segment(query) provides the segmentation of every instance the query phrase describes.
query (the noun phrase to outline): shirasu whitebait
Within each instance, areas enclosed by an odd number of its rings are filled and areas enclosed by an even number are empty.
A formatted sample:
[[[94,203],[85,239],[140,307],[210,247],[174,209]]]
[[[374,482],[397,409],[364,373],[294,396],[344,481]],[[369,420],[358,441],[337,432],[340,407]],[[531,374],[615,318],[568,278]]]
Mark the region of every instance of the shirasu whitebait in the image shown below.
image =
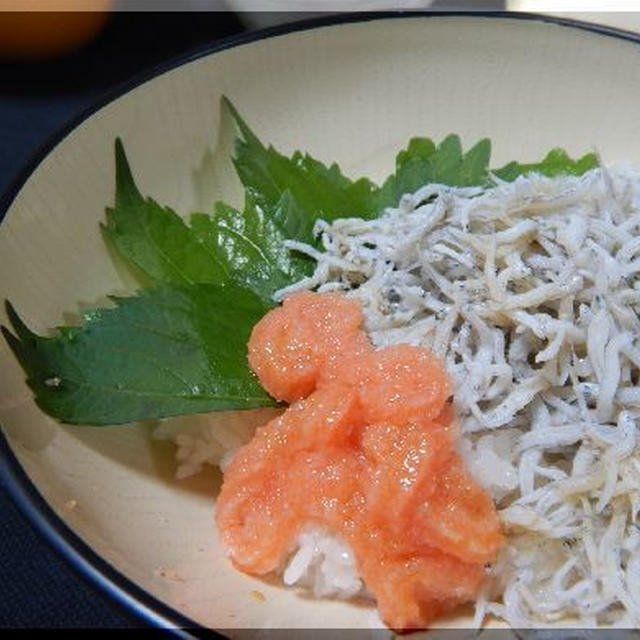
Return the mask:
[[[306,253],[318,262],[313,276],[276,294],[280,298],[297,289],[342,290],[362,302],[367,332],[377,346],[402,342],[427,346],[441,355],[455,383],[454,399],[463,435],[461,446],[473,473],[495,498],[508,534],[507,546],[492,571],[494,577],[477,602],[476,622],[493,613],[516,627],[536,627],[573,622],[576,627],[604,625],[635,627],[640,626],[640,452],[638,426],[640,415],[640,172],[623,167],[607,170],[601,167],[578,177],[547,178],[534,175],[484,188],[454,188],[432,183],[405,197],[376,220],[346,218],[316,225],[323,250],[292,242],[289,248]]]

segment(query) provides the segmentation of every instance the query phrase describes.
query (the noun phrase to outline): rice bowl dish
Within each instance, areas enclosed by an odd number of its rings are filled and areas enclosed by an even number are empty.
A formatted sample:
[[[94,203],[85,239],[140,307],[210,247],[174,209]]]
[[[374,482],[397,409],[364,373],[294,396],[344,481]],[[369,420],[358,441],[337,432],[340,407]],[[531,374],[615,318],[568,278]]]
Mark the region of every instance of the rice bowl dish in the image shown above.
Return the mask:
[[[635,425],[638,418],[636,248],[638,175],[633,167],[600,165],[579,175],[550,178],[530,173],[509,181],[496,176],[492,185],[459,187],[433,182],[403,195],[377,219],[359,220],[357,211],[315,225],[319,245],[290,239],[288,249],[313,261],[313,271],[275,293],[277,300],[302,290],[340,293],[362,304],[365,331],[376,347],[405,344],[429,348],[443,359],[455,386],[453,397],[462,436],[458,449],[476,480],[493,497],[509,539],[492,571],[492,578],[476,602],[475,627],[491,617],[506,620],[512,627],[540,627],[574,620],[581,626],[638,626],[635,560],[638,475]],[[228,468],[235,450],[251,438],[254,428],[283,411],[276,408],[230,414],[214,431],[208,418],[167,418],[153,428],[153,439],[175,443],[177,475],[188,485],[206,467]],[[371,597],[354,568],[352,550],[327,530],[305,529],[281,573],[284,584],[309,589],[317,597]],[[48,387],[55,389],[66,379],[50,375]],[[78,442],[92,442],[93,436],[78,436]],[[598,146],[606,162],[610,154]]]

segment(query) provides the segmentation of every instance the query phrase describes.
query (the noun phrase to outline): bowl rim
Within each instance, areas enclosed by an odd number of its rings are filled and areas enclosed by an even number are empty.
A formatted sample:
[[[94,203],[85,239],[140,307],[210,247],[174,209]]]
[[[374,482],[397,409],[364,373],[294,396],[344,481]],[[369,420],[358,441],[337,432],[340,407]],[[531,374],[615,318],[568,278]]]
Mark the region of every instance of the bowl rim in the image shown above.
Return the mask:
[[[0,226],[17,195],[39,165],[60,142],[92,115],[115,100],[142,84],[192,61],[236,47],[287,34],[332,26],[394,19],[418,19],[465,18],[514,20],[542,23],[590,32],[603,36],[629,41],[640,45],[640,33],[570,18],[523,12],[458,10],[454,11],[382,11],[329,14],[265,28],[243,32],[205,44],[168,59],[108,88],[88,106],[76,113],[38,146],[0,195]],[[187,630],[205,630],[206,628],[161,601],[126,577],[98,554],[70,528],[41,495],[18,461],[0,425],[0,484],[29,523],[85,582],[122,608],[127,615],[140,623],[170,631],[180,637],[193,637]],[[220,633],[207,629],[214,637],[224,638]]]

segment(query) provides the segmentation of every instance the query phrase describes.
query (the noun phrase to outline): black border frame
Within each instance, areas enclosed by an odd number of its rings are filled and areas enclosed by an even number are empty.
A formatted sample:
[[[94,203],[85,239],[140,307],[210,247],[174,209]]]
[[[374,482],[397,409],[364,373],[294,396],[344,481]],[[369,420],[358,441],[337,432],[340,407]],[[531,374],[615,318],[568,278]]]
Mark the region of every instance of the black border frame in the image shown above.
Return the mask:
[[[116,602],[135,618],[152,627],[169,631],[181,638],[206,635],[223,638],[220,634],[199,625],[162,602],[132,582],[98,555],[69,528],[40,494],[22,468],[10,447],[6,438],[0,429],[0,483],[29,522],[82,578]],[[333,14],[248,32],[221,39],[170,59],[115,85],[91,105],[74,116],[45,141],[24,165],[18,174],[0,196],[0,225],[14,200],[32,173],[51,151],[71,132],[97,111],[129,91],[162,74],[192,61],[231,48],[295,32],[345,24],[394,19],[432,19],[457,17],[473,17],[483,19],[500,19],[539,22],[561,27],[581,30],[640,44],[640,34],[594,23],[529,13],[498,11],[387,11],[361,13]]]

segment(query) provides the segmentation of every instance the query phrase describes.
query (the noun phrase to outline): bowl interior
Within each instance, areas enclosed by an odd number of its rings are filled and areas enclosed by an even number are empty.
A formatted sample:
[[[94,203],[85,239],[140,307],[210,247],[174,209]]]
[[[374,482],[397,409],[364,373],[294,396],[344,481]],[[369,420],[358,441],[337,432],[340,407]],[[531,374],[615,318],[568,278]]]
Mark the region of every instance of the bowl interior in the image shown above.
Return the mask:
[[[107,294],[131,292],[136,285],[126,272],[115,267],[103,243],[98,226],[113,198],[114,172],[113,145],[116,135],[123,138],[140,190],[182,213],[209,209],[216,198],[238,203],[242,195],[229,158],[234,131],[221,115],[221,95],[228,95],[261,137],[287,153],[300,148],[325,161],[337,160],[348,175],[366,175],[379,180],[391,171],[395,153],[415,134],[440,139],[452,131],[460,134],[466,147],[485,135],[492,139],[494,166],[512,159],[533,160],[557,145],[576,155],[596,148],[606,162],[640,161],[640,75],[637,71],[639,45],[631,41],[541,21],[498,17],[438,15],[337,24],[260,39],[199,58],[153,78],[100,109],[76,128],[49,153],[20,190],[0,226],[1,299],[10,299],[33,330],[43,333],[69,319],[78,309],[102,302]],[[369,605],[311,600],[272,581],[250,578],[231,569],[219,544],[213,522],[214,498],[221,476],[211,469],[186,481],[175,481],[171,445],[151,441],[149,423],[103,429],[60,426],[42,414],[33,403],[21,371],[3,340],[0,344],[0,421],[11,447],[33,483],[59,516],[86,542],[119,571],[165,603],[199,623],[217,629],[261,628],[370,627],[376,620]],[[240,415],[220,414],[195,418],[206,421],[250,420],[255,425],[264,418],[254,412]],[[469,619],[462,616],[448,623],[465,625]]]

